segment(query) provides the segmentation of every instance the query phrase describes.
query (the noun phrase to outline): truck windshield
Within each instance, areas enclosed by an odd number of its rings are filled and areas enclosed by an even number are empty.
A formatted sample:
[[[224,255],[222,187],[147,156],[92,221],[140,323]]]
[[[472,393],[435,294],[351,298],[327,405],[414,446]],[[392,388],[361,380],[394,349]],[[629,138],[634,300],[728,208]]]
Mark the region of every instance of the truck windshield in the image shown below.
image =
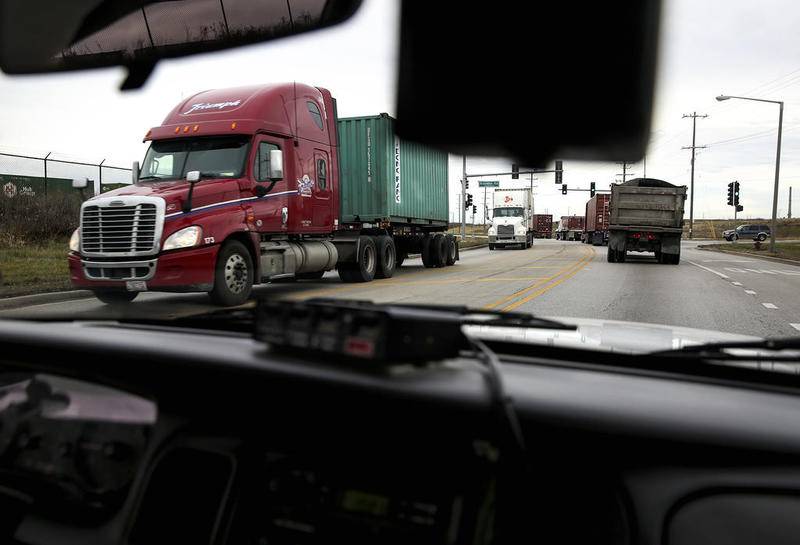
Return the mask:
[[[211,176],[219,178],[236,178],[241,176],[244,168],[250,138],[244,136],[221,137],[154,141],[151,145],[146,154],[141,172],[141,178],[165,180],[183,179],[189,171],[200,171],[202,176]]]
[[[523,208],[519,207],[511,207],[507,208],[494,208],[494,217],[523,217]]]

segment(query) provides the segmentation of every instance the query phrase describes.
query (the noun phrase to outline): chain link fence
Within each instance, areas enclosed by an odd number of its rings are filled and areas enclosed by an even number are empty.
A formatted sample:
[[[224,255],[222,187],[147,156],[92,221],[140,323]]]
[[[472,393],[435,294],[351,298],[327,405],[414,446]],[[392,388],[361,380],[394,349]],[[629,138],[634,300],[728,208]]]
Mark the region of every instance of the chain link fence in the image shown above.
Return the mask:
[[[85,162],[58,158],[51,152],[42,157],[30,155],[0,152],[0,197],[11,199],[19,197],[47,197],[53,195],[78,195],[85,198],[129,184],[131,180],[131,168],[107,165],[104,160],[97,163]],[[88,186],[83,191],[73,188],[73,180],[86,181]]]

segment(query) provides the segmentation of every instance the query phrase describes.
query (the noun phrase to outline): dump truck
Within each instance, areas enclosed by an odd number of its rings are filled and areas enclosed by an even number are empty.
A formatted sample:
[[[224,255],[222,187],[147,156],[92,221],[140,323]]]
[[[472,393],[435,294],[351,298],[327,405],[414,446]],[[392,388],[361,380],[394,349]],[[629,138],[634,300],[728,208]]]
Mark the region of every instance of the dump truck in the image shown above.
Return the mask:
[[[659,263],[677,265],[680,260],[681,239],[683,224],[684,207],[687,190],[686,186],[677,186],[662,180],[651,178],[636,178],[621,184],[612,184],[611,188],[608,250],[607,259],[609,263],[625,263],[627,252],[652,252]]]

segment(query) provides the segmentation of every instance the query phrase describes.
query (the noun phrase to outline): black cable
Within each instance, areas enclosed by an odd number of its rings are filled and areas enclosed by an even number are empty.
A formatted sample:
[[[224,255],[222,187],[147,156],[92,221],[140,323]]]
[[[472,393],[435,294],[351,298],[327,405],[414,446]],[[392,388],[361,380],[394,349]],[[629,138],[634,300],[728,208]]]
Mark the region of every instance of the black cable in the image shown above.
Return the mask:
[[[500,362],[496,354],[481,341],[470,337],[469,341],[475,349],[476,353],[483,361],[488,372],[487,378],[493,397],[493,407],[497,410],[508,430],[511,441],[521,460],[525,460],[526,447],[523,433],[513,405],[513,400],[505,389]]]

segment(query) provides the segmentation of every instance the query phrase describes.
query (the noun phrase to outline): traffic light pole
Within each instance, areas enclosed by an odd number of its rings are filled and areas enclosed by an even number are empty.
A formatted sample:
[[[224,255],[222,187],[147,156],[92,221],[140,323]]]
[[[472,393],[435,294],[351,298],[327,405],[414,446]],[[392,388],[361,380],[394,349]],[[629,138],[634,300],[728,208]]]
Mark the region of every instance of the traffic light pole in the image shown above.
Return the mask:
[[[461,184],[462,188],[461,195],[462,196],[461,203],[461,239],[463,240],[466,235],[466,183],[467,179],[466,166],[466,154],[463,157],[463,168],[462,172],[463,174]]]

